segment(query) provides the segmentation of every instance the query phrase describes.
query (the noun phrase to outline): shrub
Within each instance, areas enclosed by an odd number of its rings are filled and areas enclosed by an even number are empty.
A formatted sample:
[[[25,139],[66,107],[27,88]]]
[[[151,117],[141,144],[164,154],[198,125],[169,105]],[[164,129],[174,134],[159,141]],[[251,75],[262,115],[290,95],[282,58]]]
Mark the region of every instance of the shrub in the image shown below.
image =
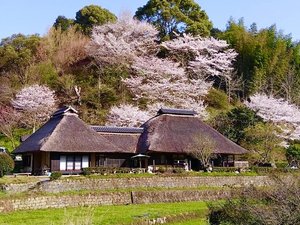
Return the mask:
[[[263,174],[280,173],[285,173],[293,171],[291,169],[287,167],[283,168],[279,167],[277,168],[269,167],[265,167],[253,166],[249,168],[252,169],[250,170],[259,174]]]
[[[113,167],[104,167],[100,166],[98,167],[92,167],[84,168],[82,169],[83,175],[100,174],[104,175],[105,174],[109,174],[124,173],[128,173],[132,170],[130,168],[120,167],[121,168]]]
[[[213,167],[213,171],[216,172],[234,172],[238,170],[238,168],[232,167]]]
[[[296,162],[299,166],[300,158],[300,144],[292,144],[294,145],[290,145],[286,150],[286,155],[287,159],[291,162]]]
[[[209,204],[210,212],[209,216],[210,224],[214,225],[227,224],[243,225],[247,224],[251,225],[263,225],[267,224],[278,225],[284,224],[286,225],[299,224],[300,206],[299,196],[300,194],[300,185],[299,180],[295,179],[287,180],[282,179],[278,178],[274,178],[274,184],[272,188],[264,189],[251,186],[238,190],[237,189],[232,192],[234,194],[233,198],[229,198],[224,202],[214,202]]]
[[[54,171],[56,172],[52,172],[50,176],[50,180],[55,180],[59,179],[62,175],[62,173],[58,171]]]
[[[185,169],[183,168],[174,168],[173,171],[173,173],[184,173],[185,171]]]
[[[2,177],[7,174],[7,173],[12,171],[14,168],[14,162],[12,158],[6,153],[0,153],[0,177]]]
[[[276,167],[279,168],[286,168],[290,165],[289,164],[288,162],[279,162],[275,163]]]
[[[157,170],[158,173],[166,173],[167,172],[167,168],[164,166],[159,166]]]

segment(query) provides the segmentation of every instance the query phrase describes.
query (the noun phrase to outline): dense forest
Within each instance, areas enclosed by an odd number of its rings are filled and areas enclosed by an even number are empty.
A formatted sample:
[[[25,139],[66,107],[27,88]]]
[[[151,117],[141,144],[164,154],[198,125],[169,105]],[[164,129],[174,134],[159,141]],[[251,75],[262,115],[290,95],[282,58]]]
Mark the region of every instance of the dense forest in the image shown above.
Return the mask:
[[[46,120],[57,107],[64,105],[72,105],[79,110],[80,117],[88,124],[127,126],[138,126],[155,114],[159,107],[187,108],[195,110],[201,118],[235,142],[250,150],[247,159],[253,163],[297,162],[300,158],[300,146],[297,141],[300,137],[300,55],[300,43],[293,42],[292,37],[279,32],[275,25],[258,30],[256,24],[246,27],[241,18],[238,22],[230,19],[225,30],[215,28],[204,10],[192,0],[177,1],[149,0],[147,4],[138,8],[134,16],[125,13],[118,18],[112,13],[100,6],[90,5],[79,10],[73,19],[61,15],[53,22],[53,26],[45,36],[16,34],[3,39],[0,44],[0,146],[4,146],[10,151],[19,144],[20,136],[33,132]]]

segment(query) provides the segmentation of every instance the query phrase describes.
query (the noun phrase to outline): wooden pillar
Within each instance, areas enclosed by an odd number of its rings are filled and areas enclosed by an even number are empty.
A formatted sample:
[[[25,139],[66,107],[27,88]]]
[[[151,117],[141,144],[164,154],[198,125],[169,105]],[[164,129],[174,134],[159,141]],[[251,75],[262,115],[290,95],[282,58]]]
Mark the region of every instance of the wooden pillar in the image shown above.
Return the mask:
[[[96,167],[96,157],[95,153],[91,153],[90,156],[90,167]]]

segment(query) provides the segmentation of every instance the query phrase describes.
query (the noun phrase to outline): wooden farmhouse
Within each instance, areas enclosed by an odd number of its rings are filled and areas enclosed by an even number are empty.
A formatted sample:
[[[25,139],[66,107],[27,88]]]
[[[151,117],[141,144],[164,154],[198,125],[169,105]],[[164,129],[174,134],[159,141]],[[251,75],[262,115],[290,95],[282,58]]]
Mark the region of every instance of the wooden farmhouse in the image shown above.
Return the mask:
[[[189,169],[193,169],[199,167],[199,161],[193,158],[189,151],[189,147],[195,138],[193,137],[204,135],[209,136],[215,143],[213,152],[214,156],[212,164],[216,166],[233,166],[236,158],[240,155],[247,153],[247,151],[222,135],[214,129],[203,122],[197,117],[194,111],[174,109],[160,109],[155,117],[152,118],[138,128],[111,127],[103,126],[91,126],[84,123],[78,116],[78,112],[73,107],[64,107],[54,113],[48,121],[39,129],[34,133],[28,137],[14,150],[14,154],[22,155],[22,172],[30,172],[34,174],[41,174],[43,170],[54,171],[60,171],[63,173],[79,173],[84,167],[128,167],[132,168],[140,166],[146,168],[149,166],[177,166],[188,165]],[[138,156],[143,157],[138,164],[137,160]]]

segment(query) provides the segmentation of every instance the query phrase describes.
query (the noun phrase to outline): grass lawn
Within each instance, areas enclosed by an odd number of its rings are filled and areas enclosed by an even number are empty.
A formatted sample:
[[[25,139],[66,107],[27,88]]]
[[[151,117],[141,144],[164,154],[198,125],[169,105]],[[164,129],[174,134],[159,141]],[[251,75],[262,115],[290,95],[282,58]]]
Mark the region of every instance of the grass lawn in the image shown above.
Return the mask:
[[[0,178],[0,185],[5,184],[18,184],[25,183],[38,182],[40,180],[39,177],[29,176],[30,177],[24,176],[20,176],[16,177],[10,176],[5,176]]]
[[[197,219],[193,219],[180,222],[168,223],[166,224],[171,225],[208,225],[208,223],[206,219],[207,218],[195,218]]]
[[[163,217],[169,215],[174,215],[186,212],[195,212],[199,215],[199,219],[192,219],[190,223],[188,223],[188,218],[182,223],[170,223],[174,225],[205,224],[205,216],[208,210],[207,206],[205,202],[183,202],[179,203],[165,203],[153,204],[135,205],[109,206],[87,207],[60,209],[32,210],[30,211],[20,211],[11,213],[1,214],[0,219],[0,225],[35,225],[39,224],[50,225],[89,225],[93,224],[95,225],[124,224],[128,224],[140,219]]]

